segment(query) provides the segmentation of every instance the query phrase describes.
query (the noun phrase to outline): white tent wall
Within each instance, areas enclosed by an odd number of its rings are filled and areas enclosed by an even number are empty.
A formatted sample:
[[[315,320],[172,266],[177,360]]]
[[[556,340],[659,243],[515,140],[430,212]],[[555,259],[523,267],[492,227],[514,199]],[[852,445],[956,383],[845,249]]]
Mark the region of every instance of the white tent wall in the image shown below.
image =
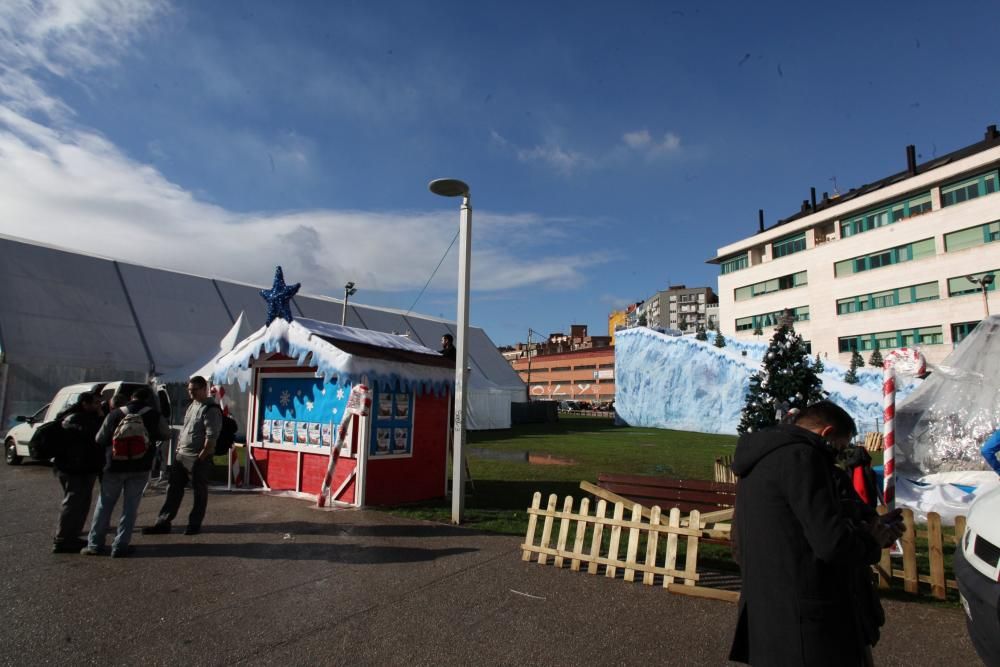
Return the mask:
[[[17,415],[32,413],[46,403],[61,386],[87,380],[144,380],[152,369],[168,374],[210,357],[241,311],[253,331],[264,325],[265,305],[259,294],[261,287],[117,262],[0,236],[0,351],[4,368],[0,370],[0,426],[9,427]],[[482,329],[470,327],[470,429],[507,428],[510,424],[510,401],[524,401],[526,387]],[[351,304],[348,309],[347,325],[392,333],[410,333],[418,343],[437,350],[441,335],[455,332],[452,323],[394,310]],[[292,314],[339,324],[342,311],[342,300],[301,294],[293,299]],[[227,397],[242,405],[241,397],[234,391]]]

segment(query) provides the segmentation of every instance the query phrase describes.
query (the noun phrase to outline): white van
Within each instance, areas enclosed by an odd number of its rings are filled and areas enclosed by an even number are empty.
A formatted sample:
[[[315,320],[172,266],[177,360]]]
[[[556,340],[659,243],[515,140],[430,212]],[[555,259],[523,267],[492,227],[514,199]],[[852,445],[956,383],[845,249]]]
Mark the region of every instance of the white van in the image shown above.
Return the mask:
[[[42,424],[54,420],[58,414],[76,402],[81,393],[88,392],[99,393],[102,401],[109,401],[114,394],[119,393],[129,397],[134,390],[147,385],[135,382],[113,381],[111,382],[89,382],[76,384],[64,387],[58,390],[51,402],[41,408],[32,415],[15,417],[18,424],[9,430],[4,439],[5,460],[8,465],[19,465],[26,456],[39,461],[29,444],[35,432]],[[169,419],[170,403],[166,391],[161,387],[157,387],[151,405]]]
[[[969,511],[966,530],[961,542],[961,548],[955,552],[954,569],[962,602],[967,618],[967,627],[973,643],[982,660],[988,665],[1000,665],[1000,485],[974,500]]]

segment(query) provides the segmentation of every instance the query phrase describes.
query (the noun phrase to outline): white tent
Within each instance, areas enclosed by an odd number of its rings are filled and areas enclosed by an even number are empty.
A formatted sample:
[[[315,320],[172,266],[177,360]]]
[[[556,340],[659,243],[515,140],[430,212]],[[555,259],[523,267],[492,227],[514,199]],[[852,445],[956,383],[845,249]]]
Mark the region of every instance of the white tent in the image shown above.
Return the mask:
[[[31,414],[50,399],[58,387],[86,380],[144,380],[152,376],[183,380],[220,352],[220,340],[235,328],[239,314],[243,315],[242,333],[262,327],[267,312],[257,286],[140,266],[0,236],[0,426],[10,426],[15,415]],[[472,326],[470,330],[470,401],[469,428],[504,428],[510,426],[510,402],[526,400],[526,387],[483,330]],[[456,332],[453,322],[384,308],[350,304],[346,318],[348,326],[409,336],[422,346],[437,350],[442,334]],[[344,302],[331,297],[299,294],[293,300],[293,316],[340,323]],[[308,276],[294,276],[294,280],[308,282]]]

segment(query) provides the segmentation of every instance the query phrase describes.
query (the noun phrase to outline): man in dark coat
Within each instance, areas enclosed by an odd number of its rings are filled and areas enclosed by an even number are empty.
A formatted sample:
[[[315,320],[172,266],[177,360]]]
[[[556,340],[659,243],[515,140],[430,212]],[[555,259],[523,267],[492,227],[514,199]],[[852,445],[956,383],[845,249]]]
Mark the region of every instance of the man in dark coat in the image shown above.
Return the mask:
[[[737,486],[735,532],[737,556],[743,577],[737,629],[729,659],[759,665],[864,665],[869,658],[868,641],[860,625],[852,583],[862,568],[878,562],[882,549],[903,533],[898,511],[870,521],[849,518],[835,482],[839,473],[835,467],[835,449],[846,447],[856,430],[852,419],[843,409],[825,400],[801,410],[795,422],[743,435],[737,446],[732,469],[740,478]]]
[[[103,450],[94,440],[102,421],[99,397],[90,392],[83,392],[75,404],[57,416],[64,434],[59,448],[53,460],[53,467],[64,493],[57,531],[53,543],[53,553],[77,553],[87,543],[79,537],[90,509],[94,484],[104,464]]]

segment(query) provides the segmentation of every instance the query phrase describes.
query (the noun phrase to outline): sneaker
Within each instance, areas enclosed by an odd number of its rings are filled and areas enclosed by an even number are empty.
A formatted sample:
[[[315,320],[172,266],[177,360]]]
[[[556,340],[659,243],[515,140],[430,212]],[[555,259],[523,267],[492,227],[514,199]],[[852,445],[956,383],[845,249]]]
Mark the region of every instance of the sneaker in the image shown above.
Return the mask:
[[[85,555],[92,556],[100,555],[101,549],[97,547],[93,547],[88,545],[82,548],[79,552],[81,555]]]
[[[162,523],[158,522],[151,526],[143,527],[141,533],[144,535],[167,534],[171,532],[171,523]]]
[[[116,549],[113,549],[110,554],[111,558],[122,558],[130,556],[135,553],[135,547],[130,545]]]
[[[184,531],[184,535],[195,535],[200,534],[201,530],[200,526],[187,526]]]

